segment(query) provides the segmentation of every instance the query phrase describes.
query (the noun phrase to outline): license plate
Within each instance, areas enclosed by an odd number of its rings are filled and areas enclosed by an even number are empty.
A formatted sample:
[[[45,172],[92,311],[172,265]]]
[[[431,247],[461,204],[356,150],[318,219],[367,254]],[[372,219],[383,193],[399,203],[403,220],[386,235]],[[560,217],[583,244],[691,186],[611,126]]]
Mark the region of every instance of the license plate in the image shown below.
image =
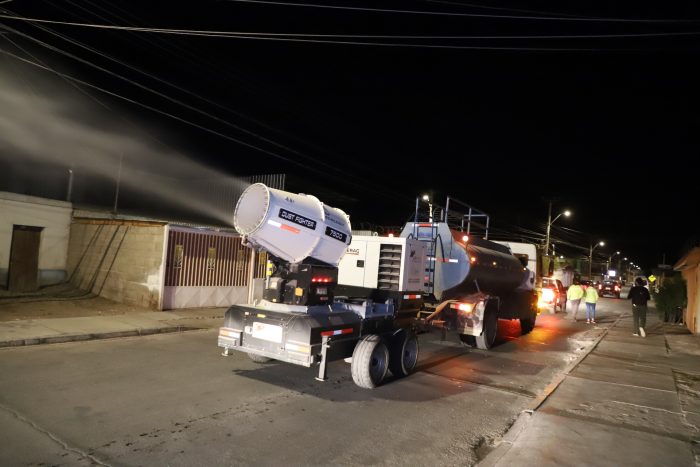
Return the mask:
[[[254,322],[252,328],[252,336],[259,339],[278,343],[282,343],[283,332],[283,328],[280,326],[272,325],[260,322]]]

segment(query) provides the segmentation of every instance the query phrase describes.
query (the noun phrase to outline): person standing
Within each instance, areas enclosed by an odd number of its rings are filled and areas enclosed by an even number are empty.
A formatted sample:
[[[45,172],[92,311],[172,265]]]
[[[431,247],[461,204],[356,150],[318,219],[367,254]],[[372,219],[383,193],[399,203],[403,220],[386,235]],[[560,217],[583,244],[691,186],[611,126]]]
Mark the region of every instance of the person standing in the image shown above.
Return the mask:
[[[587,316],[587,323],[591,323],[595,324],[595,320],[596,304],[598,300],[599,296],[597,292],[596,287],[590,286],[585,289],[585,300]]]
[[[646,323],[647,303],[651,298],[648,290],[644,285],[644,280],[638,277],[635,281],[635,286],[632,287],[629,292],[628,297],[632,302],[633,312],[633,322],[634,336],[646,336],[645,327]]]
[[[579,280],[574,280],[572,285],[568,288],[567,293],[567,299],[570,303],[571,315],[571,319],[576,320],[576,315],[582,299],[584,295],[584,291],[580,284]]]

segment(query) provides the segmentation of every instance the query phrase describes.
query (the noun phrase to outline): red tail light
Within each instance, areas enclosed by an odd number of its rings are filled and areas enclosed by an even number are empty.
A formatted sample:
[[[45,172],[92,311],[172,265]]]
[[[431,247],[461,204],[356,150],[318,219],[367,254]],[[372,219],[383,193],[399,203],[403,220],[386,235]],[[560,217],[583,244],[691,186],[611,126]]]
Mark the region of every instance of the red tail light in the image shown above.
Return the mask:
[[[614,286],[615,291],[620,291],[620,287],[616,285],[615,288]]]
[[[313,277],[311,280],[312,283],[326,283],[331,282],[331,278],[327,277]]]

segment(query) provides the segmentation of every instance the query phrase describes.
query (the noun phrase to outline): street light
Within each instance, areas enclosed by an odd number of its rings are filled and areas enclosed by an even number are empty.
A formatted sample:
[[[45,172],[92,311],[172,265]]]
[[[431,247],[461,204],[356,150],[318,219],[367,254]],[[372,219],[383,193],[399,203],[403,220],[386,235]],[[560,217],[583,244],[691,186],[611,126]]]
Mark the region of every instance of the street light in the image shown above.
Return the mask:
[[[432,223],[433,221],[433,216],[432,203],[429,195],[428,194],[424,194],[423,196],[422,194],[422,200],[428,203],[429,209],[429,222]]]
[[[588,275],[589,280],[591,279],[592,263],[592,259],[593,251],[596,247],[605,245],[605,241],[599,241],[598,243],[594,245],[590,244],[589,254]]]
[[[571,214],[570,210],[566,210],[557,215],[553,220],[551,211],[552,209],[552,204],[550,200],[549,204],[547,225],[546,228],[546,235],[545,246],[544,253],[545,251],[545,256],[549,256],[550,233],[552,224],[560,217],[563,215],[568,218]]]
[[[620,255],[620,251],[616,251],[616,252],[610,254],[608,258],[608,260],[606,264],[606,269],[609,270],[610,268],[612,257],[616,255]],[[619,270],[619,265],[618,267]],[[619,264],[619,260],[618,263]]]

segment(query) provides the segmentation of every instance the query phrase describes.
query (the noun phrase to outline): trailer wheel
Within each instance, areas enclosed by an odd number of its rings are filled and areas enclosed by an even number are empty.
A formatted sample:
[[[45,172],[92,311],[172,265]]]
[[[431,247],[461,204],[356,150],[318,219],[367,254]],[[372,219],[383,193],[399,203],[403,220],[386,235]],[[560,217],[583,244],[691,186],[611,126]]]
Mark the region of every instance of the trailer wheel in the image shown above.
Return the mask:
[[[476,341],[476,337],[472,335],[462,334],[459,335],[461,341],[465,346],[476,347],[477,345]]]
[[[495,311],[486,309],[485,313],[482,332],[480,336],[475,336],[476,346],[478,349],[487,350],[493,346],[497,334],[498,322],[498,317]]]
[[[385,377],[388,369],[389,357],[389,353],[386,346],[378,335],[371,334],[362,338],[356,345],[353,352],[351,367],[351,373],[355,384],[363,388],[372,389],[379,385]]]
[[[419,345],[417,337],[413,331],[404,329],[393,336],[390,345],[389,354],[389,368],[392,374],[396,377],[403,377],[409,375],[415,367],[417,363],[419,351]]]
[[[271,358],[255,354],[249,353],[248,352],[248,356],[253,362],[260,363],[267,363],[271,361],[272,360]]]

